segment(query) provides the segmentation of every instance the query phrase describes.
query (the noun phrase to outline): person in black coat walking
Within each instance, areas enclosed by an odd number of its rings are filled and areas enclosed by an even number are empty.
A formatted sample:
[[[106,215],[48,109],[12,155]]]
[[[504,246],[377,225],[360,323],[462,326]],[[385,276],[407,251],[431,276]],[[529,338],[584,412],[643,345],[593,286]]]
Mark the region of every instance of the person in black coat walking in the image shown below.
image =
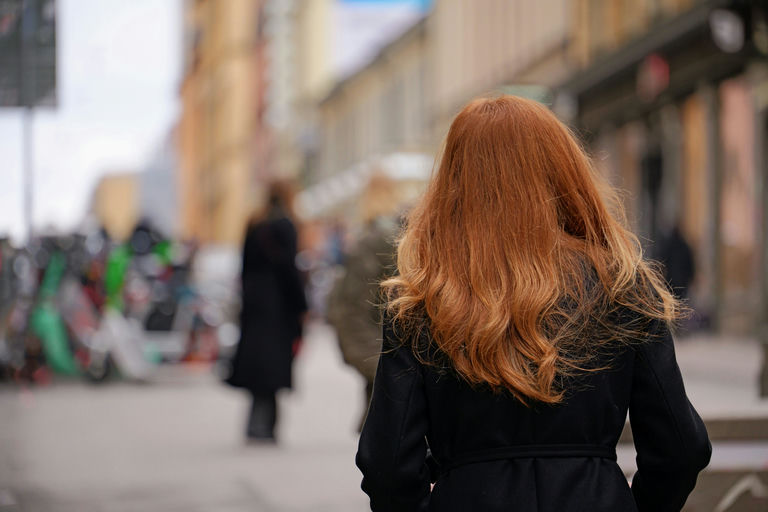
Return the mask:
[[[249,222],[244,242],[241,277],[242,304],[240,318],[241,336],[232,364],[232,372],[227,382],[233,386],[247,389],[252,394],[252,405],[247,425],[247,438],[257,440],[274,441],[277,418],[276,391],[292,386],[292,365],[294,354],[302,333],[302,317],[307,307],[301,275],[295,265],[297,250],[297,233],[289,214],[289,187],[283,183],[272,184],[266,211]]]
[[[363,474],[362,486],[374,511],[521,511],[588,511],[593,512],[680,511],[710,457],[711,447],[704,424],[686,396],[669,327],[680,315],[677,301],[653,266],[643,260],[637,240],[623,225],[620,206],[570,132],[542,104],[511,96],[471,101],[457,116],[449,130],[440,164],[421,203],[411,212],[398,247],[397,274],[382,285],[389,298],[383,328],[383,341],[370,408],[359,442],[356,461]],[[635,443],[638,469],[630,487],[616,461],[616,447],[628,413]]]
[[[688,299],[690,286],[695,277],[695,261],[692,248],[683,235],[680,227],[677,223],[659,242],[658,257],[663,266],[665,278],[676,295],[682,299]]]

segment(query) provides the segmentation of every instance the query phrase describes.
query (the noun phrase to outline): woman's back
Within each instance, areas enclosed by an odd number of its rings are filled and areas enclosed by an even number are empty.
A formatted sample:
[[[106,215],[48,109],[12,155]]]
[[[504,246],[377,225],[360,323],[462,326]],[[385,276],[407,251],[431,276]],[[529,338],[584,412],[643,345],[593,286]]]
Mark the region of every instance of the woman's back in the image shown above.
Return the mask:
[[[696,481],[697,473],[707,465],[711,449],[704,425],[686,397],[668,329],[659,323],[646,341],[604,354],[611,368],[574,377],[570,391],[562,403],[525,405],[512,395],[471,386],[448,368],[420,362],[408,344],[397,338],[388,319],[384,329],[384,348],[368,420],[361,438],[357,462],[364,474],[363,489],[370,495],[372,510],[498,511],[651,511],[680,510]],[[633,478],[632,490],[616,461],[616,446],[629,411],[639,470]],[[425,458],[427,443],[432,453],[428,462]],[[430,494],[429,481],[437,482]]]
[[[542,105],[512,96],[471,101],[451,124],[441,161],[422,201],[410,215],[398,246],[397,275],[382,284],[388,296],[383,345],[368,417],[361,436],[357,460],[373,510],[569,511],[679,510],[695,484],[697,474],[708,462],[711,450],[704,425],[686,398],[668,327],[679,317],[678,304],[653,266],[644,260],[637,239],[623,224],[622,208],[567,129]],[[638,453],[638,468],[631,491],[616,461],[615,448],[628,412]]]

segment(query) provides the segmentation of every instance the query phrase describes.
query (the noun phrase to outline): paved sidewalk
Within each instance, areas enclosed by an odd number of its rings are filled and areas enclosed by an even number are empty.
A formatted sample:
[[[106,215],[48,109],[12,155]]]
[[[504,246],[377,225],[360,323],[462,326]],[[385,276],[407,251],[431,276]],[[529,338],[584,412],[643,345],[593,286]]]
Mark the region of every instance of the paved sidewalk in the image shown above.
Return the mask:
[[[367,499],[359,489],[360,476],[353,462],[357,437],[354,430],[362,409],[362,383],[354,373],[343,365],[330,330],[322,325],[310,326],[305,345],[296,367],[296,392],[279,397],[282,412],[279,446],[246,446],[242,436],[248,397],[217,382],[206,368],[163,367],[152,384],[111,383],[100,387],[76,382],[58,383],[48,388],[23,392],[8,387],[0,391],[0,512],[184,512],[281,512],[285,511],[356,512],[367,510]]]
[[[678,340],[676,344],[677,358],[683,374],[687,392],[691,401],[704,418],[751,417],[768,417],[768,398],[759,398],[758,393],[758,380],[763,357],[762,348],[756,340],[747,338],[730,338],[702,335],[695,335]]]
[[[763,356],[761,346],[754,340],[697,335],[677,340],[676,351],[689,398],[705,421],[713,443],[713,452],[710,465],[700,476],[696,487],[683,510],[692,512],[701,511],[754,512],[768,510],[768,400],[758,397],[758,378]],[[629,443],[619,445],[618,456],[621,467],[628,475],[636,471],[634,447]]]

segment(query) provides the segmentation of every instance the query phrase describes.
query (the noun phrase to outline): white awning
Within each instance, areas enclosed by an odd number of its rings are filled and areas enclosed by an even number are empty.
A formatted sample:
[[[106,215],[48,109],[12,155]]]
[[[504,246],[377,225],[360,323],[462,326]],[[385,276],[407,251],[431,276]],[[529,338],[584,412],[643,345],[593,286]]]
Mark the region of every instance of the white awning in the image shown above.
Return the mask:
[[[305,219],[315,218],[329,212],[338,206],[351,201],[358,197],[368,182],[371,175],[374,171],[381,172],[395,181],[421,181],[426,182],[430,176],[434,160],[433,156],[421,153],[393,153],[382,157],[373,158],[368,161],[358,163],[305,189],[297,195],[295,204],[298,214]]]

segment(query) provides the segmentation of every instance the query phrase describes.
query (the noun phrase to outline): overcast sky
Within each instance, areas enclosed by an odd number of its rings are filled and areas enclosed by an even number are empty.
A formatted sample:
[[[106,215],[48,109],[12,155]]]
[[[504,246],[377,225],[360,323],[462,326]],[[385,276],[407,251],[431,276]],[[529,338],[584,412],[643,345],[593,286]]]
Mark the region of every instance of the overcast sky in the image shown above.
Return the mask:
[[[59,230],[72,229],[80,223],[88,207],[93,188],[103,173],[141,170],[179,116],[179,85],[182,19],[181,0],[57,0],[58,67],[58,109],[40,110],[34,114],[34,223],[37,230],[52,226]],[[379,48],[413,22],[430,2],[426,0],[342,0],[336,7],[333,64],[336,70],[345,74],[368,61]],[[24,235],[22,192],[22,115],[19,109],[0,110],[0,236],[9,234],[18,240]]]
[[[106,171],[136,170],[141,167],[177,117],[181,34],[180,0],[57,0],[59,107],[54,110],[38,110],[34,116],[34,155],[35,183],[34,220],[37,228],[52,225],[64,230],[76,226],[86,211],[92,189],[100,175]],[[0,234],[9,233],[16,238],[23,235],[22,198],[22,117],[18,109],[0,110]]]
[[[334,22],[339,29],[334,32],[334,47],[333,65],[339,78],[344,78],[372,60],[380,48],[397,37],[420,18],[430,2],[426,0],[343,0],[336,5]]]

